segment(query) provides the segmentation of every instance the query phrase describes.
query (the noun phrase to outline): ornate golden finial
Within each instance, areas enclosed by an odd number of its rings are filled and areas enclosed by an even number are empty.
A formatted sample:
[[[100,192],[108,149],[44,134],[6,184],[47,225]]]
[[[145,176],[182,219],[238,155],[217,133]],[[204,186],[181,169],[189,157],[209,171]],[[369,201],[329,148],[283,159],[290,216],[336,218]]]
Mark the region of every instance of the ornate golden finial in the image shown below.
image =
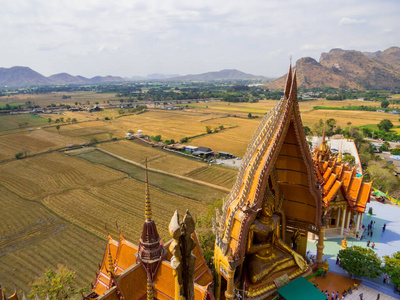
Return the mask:
[[[150,276],[147,276],[147,300],[153,300],[154,298],[152,283]]]
[[[110,244],[108,246],[108,270],[107,270],[110,274],[111,277],[113,277],[113,271],[114,267],[111,253]]]
[[[145,216],[146,220],[148,220],[152,219],[152,214],[150,198],[149,190],[148,177],[147,163],[147,159],[146,157],[145,164],[145,168],[146,166],[145,173]]]

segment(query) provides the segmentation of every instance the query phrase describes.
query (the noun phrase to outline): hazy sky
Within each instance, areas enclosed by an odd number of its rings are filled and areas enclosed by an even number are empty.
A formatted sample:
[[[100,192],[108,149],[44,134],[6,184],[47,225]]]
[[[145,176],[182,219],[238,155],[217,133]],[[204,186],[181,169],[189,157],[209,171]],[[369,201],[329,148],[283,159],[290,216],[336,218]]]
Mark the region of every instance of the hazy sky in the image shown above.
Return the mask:
[[[370,51],[384,50],[392,46],[400,46],[400,0],[305,0],[301,1],[287,0],[150,0],[143,1],[123,0],[0,0],[0,67],[27,66],[46,76],[62,72],[89,77],[97,75],[110,75],[127,76],[163,73],[194,74],[233,68],[252,74],[277,77],[285,74],[291,54],[294,61],[304,56],[310,56],[318,60],[321,53],[336,48]]]

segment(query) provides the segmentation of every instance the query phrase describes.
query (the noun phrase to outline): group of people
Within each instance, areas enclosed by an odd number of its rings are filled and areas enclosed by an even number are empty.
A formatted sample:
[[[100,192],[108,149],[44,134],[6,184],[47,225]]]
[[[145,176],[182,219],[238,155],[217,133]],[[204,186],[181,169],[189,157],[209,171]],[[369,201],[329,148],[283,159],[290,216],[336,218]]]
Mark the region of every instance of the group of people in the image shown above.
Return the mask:
[[[328,290],[324,291],[326,292],[322,292],[327,296],[327,299],[334,300],[338,300],[345,299],[345,294],[342,294],[342,296],[340,299],[340,295],[338,291],[335,293],[336,292],[332,292],[330,296],[332,297],[330,299],[329,296]],[[345,292],[347,293],[346,290]]]
[[[384,284],[388,284],[389,286],[390,282],[390,278],[386,273],[383,278],[383,282]]]
[[[327,296],[327,299],[332,300],[339,300],[346,299],[344,298],[348,295],[351,295],[353,291],[351,287],[348,288],[350,289],[342,291],[342,297],[340,297],[340,294],[337,290],[336,294],[335,292],[332,292],[330,295],[328,291],[327,289],[325,292],[321,291]]]
[[[371,248],[374,249],[375,245],[375,243],[373,242],[371,243],[368,239],[367,243],[367,247],[369,247],[371,244]]]

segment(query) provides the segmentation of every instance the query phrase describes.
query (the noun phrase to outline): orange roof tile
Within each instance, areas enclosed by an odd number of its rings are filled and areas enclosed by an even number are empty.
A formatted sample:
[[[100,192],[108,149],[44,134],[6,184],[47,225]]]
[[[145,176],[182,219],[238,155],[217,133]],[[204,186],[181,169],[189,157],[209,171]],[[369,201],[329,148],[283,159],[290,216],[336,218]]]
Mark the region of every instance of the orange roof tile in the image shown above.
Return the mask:
[[[118,289],[126,300],[133,299],[137,299],[147,292],[147,276],[146,272],[141,264],[135,264],[127,269],[117,277],[115,281]]]
[[[117,293],[117,288],[114,286],[99,297],[98,296],[97,300],[118,300],[120,299]]]
[[[336,180],[325,197],[323,199],[325,205],[328,206],[330,202],[337,194],[342,184],[342,182]]]
[[[327,195],[329,191],[335,182],[336,180],[336,176],[337,178],[336,174],[330,174],[329,178],[327,178],[323,187],[323,194],[326,195]],[[329,169],[331,169],[330,167]]]
[[[356,204],[357,200],[360,190],[362,183],[362,177],[353,177],[351,181],[350,185],[347,192],[350,201],[351,201],[350,205],[354,206]]]
[[[135,255],[138,250],[138,246],[135,245],[131,243],[124,239],[122,235],[121,234],[118,250],[116,256],[116,260],[115,264],[116,274],[119,274],[126,269],[136,263],[136,259]]]

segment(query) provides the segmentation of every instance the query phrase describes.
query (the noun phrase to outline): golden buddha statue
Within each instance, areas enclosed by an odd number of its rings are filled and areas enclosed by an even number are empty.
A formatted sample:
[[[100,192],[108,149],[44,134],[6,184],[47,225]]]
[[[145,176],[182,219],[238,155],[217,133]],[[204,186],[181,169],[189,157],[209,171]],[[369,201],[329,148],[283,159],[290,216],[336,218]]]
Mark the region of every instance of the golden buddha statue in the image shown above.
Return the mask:
[[[345,237],[342,241],[341,245],[341,249],[346,249],[347,247],[347,241]]]
[[[301,255],[297,253],[280,238],[280,217],[274,213],[274,197],[269,189],[268,194],[263,201],[262,208],[259,214],[250,227],[249,231],[247,249],[247,267],[250,283],[259,283],[265,278],[275,273],[297,265],[302,270],[307,269],[307,264]]]

